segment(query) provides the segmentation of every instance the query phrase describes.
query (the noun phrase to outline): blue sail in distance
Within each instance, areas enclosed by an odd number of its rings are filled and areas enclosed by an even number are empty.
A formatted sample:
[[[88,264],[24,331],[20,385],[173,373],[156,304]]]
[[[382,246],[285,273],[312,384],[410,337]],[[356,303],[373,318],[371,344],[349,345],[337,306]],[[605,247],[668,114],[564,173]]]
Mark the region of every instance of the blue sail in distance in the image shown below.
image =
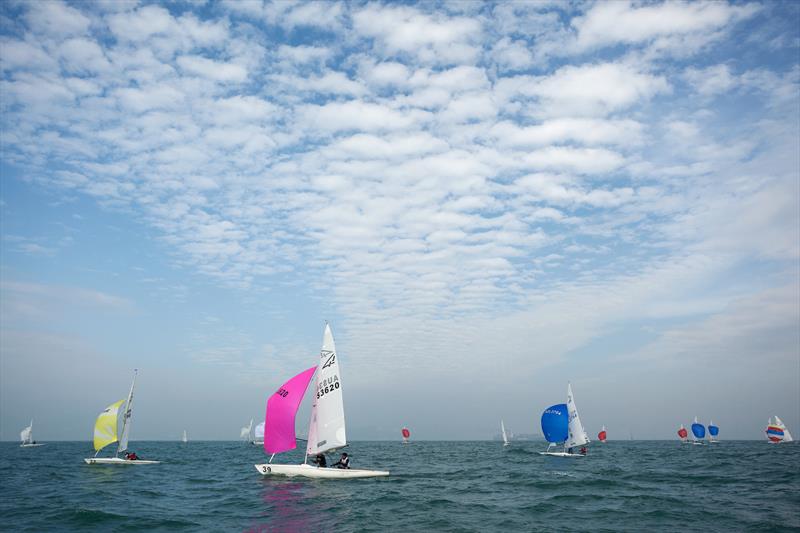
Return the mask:
[[[700,439],[704,438],[706,433],[705,428],[702,424],[697,423],[693,423],[691,427],[692,432],[694,436],[698,439]]]
[[[714,425],[709,425],[708,427],[708,431],[710,435],[710,436],[714,437],[718,436],[719,432],[719,430],[718,426]]]
[[[546,409],[543,413],[541,419],[541,423],[542,431],[546,440],[551,443],[560,443],[566,441],[568,437],[568,413],[566,404],[557,404]]]

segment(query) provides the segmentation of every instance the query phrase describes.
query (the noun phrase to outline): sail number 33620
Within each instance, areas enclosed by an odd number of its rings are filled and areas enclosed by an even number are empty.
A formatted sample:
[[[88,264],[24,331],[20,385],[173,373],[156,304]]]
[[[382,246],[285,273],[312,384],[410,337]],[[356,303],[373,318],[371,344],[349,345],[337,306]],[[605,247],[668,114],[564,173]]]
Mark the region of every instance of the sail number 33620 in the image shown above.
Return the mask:
[[[326,394],[327,394],[339,389],[340,385],[338,381],[336,381],[329,385],[324,386],[320,386],[317,392],[317,400]]]

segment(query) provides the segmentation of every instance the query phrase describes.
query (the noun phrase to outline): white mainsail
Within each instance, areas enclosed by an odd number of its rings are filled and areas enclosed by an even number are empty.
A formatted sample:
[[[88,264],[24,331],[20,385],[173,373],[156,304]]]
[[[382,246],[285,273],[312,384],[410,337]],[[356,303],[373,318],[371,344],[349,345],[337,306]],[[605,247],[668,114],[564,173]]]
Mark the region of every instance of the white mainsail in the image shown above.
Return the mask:
[[[502,437],[504,444],[504,445],[508,445],[509,443],[508,439],[504,425],[502,418],[501,420],[501,429]]]
[[[127,450],[130,431],[131,421],[133,393],[137,376],[138,370],[135,369],[132,383],[126,403],[125,411],[123,415],[123,422],[122,431],[117,451],[117,455]]]
[[[307,455],[314,455],[342,447],[347,445],[343,402],[341,376],[333,337],[330,326],[326,324],[316,375],[311,417],[308,434]]]
[[[794,441],[788,429],[779,417],[776,414],[775,419],[775,425],[783,429],[784,435],[783,442],[789,442]]]
[[[20,437],[23,445],[32,443],[32,433],[33,419],[32,419],[29,426],[23,429],[20,434]]]
[[[255,427],[253,435],[253,444],[263,444],[264,440],[265,422],[261,422]]]
[[[252,440],[251,439],[251,433],[254,419],[253,421],[252,417],[248,426],[246,426],[242,427],[240,431],[240,438],[245,439],[248,441]]]
[[[183,443],[187,443],[188,441],[187,433],[185,429],[183,430],[182,441]]]
[[[581,446],[590,442],[588,436],[581,423],[574,400],[571,386],[568,382],[568,396],[567,400],[568,414],[568,439],[565,443],[566,448]]]

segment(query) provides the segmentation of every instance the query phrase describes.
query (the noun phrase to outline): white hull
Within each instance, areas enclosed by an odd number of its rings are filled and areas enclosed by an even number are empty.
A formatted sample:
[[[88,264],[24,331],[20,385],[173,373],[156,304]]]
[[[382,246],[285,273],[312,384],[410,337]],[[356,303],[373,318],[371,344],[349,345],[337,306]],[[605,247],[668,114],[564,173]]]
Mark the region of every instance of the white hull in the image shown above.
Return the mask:
[[[581,454],[572,454],[564,452],[539,452],[540,455],[552,456],[561,457],[585,457],[585,455]]]
[[[29,443],[25,444],[21,444],[20,447],[26,448],[31,447],[36,447],[43,446],[47,443]]]
[[[112,457],[110,458],[84,458],[85,462],[90,465],[99,464],[107,464],[130,465],[137,465],[160,464],[160,461],[146,460],[136,459],[138,460],[129,460],[116,457]]]
[[[693,442],[690,444],[701,446],[705,445],[705,443],[701,442]]]
[[[256,464],[255,467],[258,472],[265,476],[274,475],[281,475],[291,477],[298,476],[312,478],[337,479],[346,479],[388,476],[390,473],[386,471],[351,469],[323,468],[306,464],[293,465],[281,464]]]

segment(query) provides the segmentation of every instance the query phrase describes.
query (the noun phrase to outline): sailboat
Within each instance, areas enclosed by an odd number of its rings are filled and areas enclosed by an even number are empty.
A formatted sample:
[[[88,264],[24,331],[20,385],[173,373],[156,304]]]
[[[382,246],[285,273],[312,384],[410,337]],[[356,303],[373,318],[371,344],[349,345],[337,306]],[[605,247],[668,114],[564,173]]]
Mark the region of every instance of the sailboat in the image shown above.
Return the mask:
[[[264,447],[265,452],[272,455],[268,463],[254,465],[257,471],[264,475],[302,476],[312,478],[358,478],[388,476],[389,471],[327,468],[308,464],[308,456],[331,452],[347,445],[345,421],[342,394],[343,386],[333,337],[330,327],[326,322],[318,365],[302,372],[289,380],[274,393],[267,402]],[[297,411],[311,379],[316,373],[316,378],[308,434],[308,439],[304,463],[299,465],[279,464],[271,463],[276,454],[296,448],[295,419]]]
[[[135,459],[129,460],[118,456],[127,450],[130,432],[133,394],[138,370],[134,370],[134,376],[127,400],[121,400],[107,407],[97,418],[94,430],[94,448],[96,452],[94,457],[84,459],[87,464],[117,464],[134,465],[159,464],[160,461]],[[100,450],[115,442],[119,442],[116,453],[114,457],[96,457]],[[123,422],[121,436],[118,441],[117,428],[119,411],[123,403],[126,405],[123,417]]]
[[[409,441],[410,436],[410,432],[408,428],[407,427],[403,427],[401,431],[401,434],[403,438],[403,444],[407,444]]]
[[[186,430],[184,428],[181,441],[184,443],[188,443],[188,439]]]
[[[584,454],[569,453],[573,447],[587,445],[590,441],[581,423],[574,400],[571,385],[568,383],[567,398],[567,403],[552,406],[543,413],[541,422],[544,435],[549,444],[547,450],[539,453],[543,455],[566,457],[583,457]],[[563,442],[563,452],[550,452],[551,446]]]
[[[252,445],[263,445],[264,441],[265,422],[260,422],[255,428],[253,432],[253,436]]]
[[[702,439],[705,437],[706,431],[705,427],[699,423],[696,416],[692,425],[691,424],[691,429],[693,436],[692,444],[697,445],[703,445]]]
[[[713,424],[713,420],[709,423],[708,430],[708,443],[718,443],[719,427]]]
[[[601,430],[598,434],[598,439],[601,443],[605,443],[607,439],[607,434],[605,426],[603,425]]]
[[[251,438],[253,423],[253,419],[251,418],[249,425],[241,428],[240,433],[240,438],[245,440],[248,443],[250,443],[252,439]]]
[[[21,442],[20,447],[28,448],[29,447],[36,447],[43,446],[45,443],[38,443],[34,441],[32,435],[33,419],[32,419],[29,426],[25,428],[20,432],[20,436]]]
[[[684,427],[682,423],[681,426],[677,432],[678,435],[681,440],[682,443],[687,443],[688,433],[685,427]]]
[[[789,431],[779,417],[775,415],[773,423],[772,418],[768,419],[768,424],[765,433],[770,443],[777,444],[783,442],[792,442],[793,439]]]
[[[503,442],[503,446],[508,446],[511,444],[510,443],[507,436],[503,421],[501,418],[501,434]]]

